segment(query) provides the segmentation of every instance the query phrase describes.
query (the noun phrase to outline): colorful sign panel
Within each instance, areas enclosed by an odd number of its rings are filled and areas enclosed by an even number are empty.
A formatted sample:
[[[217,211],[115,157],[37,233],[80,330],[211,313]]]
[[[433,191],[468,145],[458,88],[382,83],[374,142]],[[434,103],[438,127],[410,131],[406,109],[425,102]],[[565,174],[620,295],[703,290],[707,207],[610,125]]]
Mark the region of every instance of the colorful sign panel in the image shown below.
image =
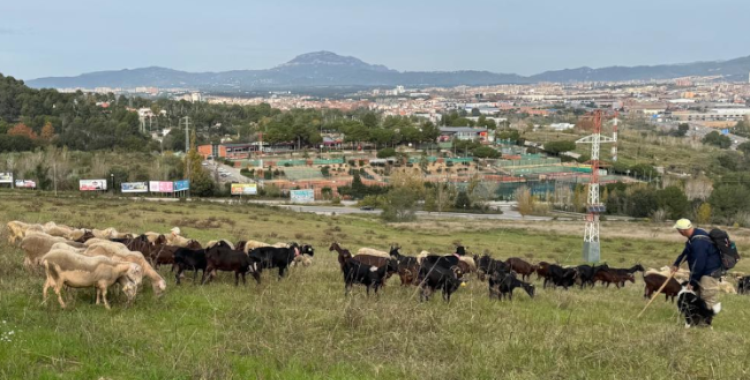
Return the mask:
[[[13,177],[12,173],[0,173],[0,183],[13,183]]]
[[[121,193],[144,193],[148,192],[148,184],[145,182],[132,182],[128,183],[121,183]]]
[[[174,184],[174,190],[175,192],[180,191],[184,191],[189,190],[189,180],[181,180],[179,181],[175,181]]]
[[[305,189],[303,190],[290,190],[290,198],[293,203],[309,203],[314,202],[314,189]]]
[[[16,180],[15,182],[15,186],[16,188],[20,188],[35,189],[36,187],[36,182],[32,180]]]
[[[79,180],[79,191],[103,191],[107,190],[107,181],[103,179],[97,179],[93,180]]]
[[[242,184],[233,183],[231,186],[231,195],[257,195],[257,184]]]
[[[149,191],[153,193],[170,193],[174,192],[174,187],[173,182],[169,181],[170,182],[162,181],[149,181]]]

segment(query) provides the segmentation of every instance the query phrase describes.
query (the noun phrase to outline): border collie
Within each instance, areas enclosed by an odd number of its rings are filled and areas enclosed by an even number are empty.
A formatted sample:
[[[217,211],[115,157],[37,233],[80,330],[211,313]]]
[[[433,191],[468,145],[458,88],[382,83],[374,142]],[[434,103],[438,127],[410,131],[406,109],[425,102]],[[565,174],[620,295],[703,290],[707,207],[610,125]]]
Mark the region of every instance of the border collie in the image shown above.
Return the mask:
[[[678,294],[677,303],[679,310],[685,318],[685,328],[689,328],[692,326],[706,325],[711,327],[713,317],[721,311],[721,303],[717,303],[711,308],[708,307],[704,300],[700,299],[698,295],[694,291],[687,288],[687,282],[682,284],[682,288]]]

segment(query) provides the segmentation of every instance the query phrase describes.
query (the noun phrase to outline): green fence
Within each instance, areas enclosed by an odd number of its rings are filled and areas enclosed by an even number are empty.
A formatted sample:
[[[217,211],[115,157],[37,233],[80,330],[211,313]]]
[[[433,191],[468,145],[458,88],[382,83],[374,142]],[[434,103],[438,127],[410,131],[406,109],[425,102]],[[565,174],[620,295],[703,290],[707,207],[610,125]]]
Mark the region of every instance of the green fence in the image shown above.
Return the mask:
[[[343,164],[345,159],[341,158],[336,158],[334,159],[314,159],[313,162],[314,165],[326,165],[339,164]]]
[[[561,160],[558,158],[546,158],[535,158],[516,160],[499,160],[495,161],[494,166],[502,168],[518,167],[529,166],[546,166],[561,165]]]

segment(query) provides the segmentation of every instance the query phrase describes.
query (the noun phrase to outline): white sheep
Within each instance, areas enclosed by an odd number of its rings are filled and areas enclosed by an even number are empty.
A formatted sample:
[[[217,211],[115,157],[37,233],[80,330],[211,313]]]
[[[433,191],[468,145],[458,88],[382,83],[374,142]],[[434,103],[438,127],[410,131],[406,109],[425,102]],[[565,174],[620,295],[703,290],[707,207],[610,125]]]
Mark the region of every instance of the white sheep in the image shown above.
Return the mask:
[[[15,220],[7,223],[8,235],[8,240],[9,244],[14,245],[18,242],[22,240],[28,233],[32,232],[43,232],[44,228],[41,224],[30,224]]]
[[[355,256],[360,255],[366,255],[380,257],[386,258],[390,258],[390,256],[388,252],[378,250],[370,248],[364,247],[358,250]]]
[[[91,245],[90,244],[83,254],[89,256],[105,256],[114,259],[118,259],[137,264],[143,268],[143,274],[151,280],[154,292],[159,295],[165,291],[166,287],[166,281],[152,267],[140,252],[132,251],[128,250],[125,246],[119,243],[111,242],[104,242]]]
[[[248,240],[247,242],[246,240],[244,252],[247,253],[254,249],[264,247],[268,247],[271,245],[270,244],[258,241],[250,240]]]
[[[207,243],[205,247],[205,249],[208,249],[212,247],[222,241],[228,245],[233,251],[235,248],[234,244],[229,241],[225,239],[220,239],[222,240],[212,240]]]
[[[62,237],[51,236],[46,234],[37,233],[39,234],[31,234],[25,237],[21,241],[20,247],[24,252],[24,259],[23,264],[25,268],[30,269],[35,266],[41,265],[41,258],[50,251],[52,246],[56,243],[64,243],[68,241]]]
[[[58,297],[59,302],[62,308],[67,307],[61,296],[61,289],[66,285],[74,288],[95,287],[97,291],[96,305],[100,303],[100,297],[106,308],[110,309],[106,296],[108,288],[116,282],[120,283],[130,303],[136,295],[137,287],[134,280],[142,275],[142,269],[138,264],[117,262],[105,257],[88,257],[66,250],[53,250],[44,256],[42,260],[45,269],[46,279],[43,290],[43,302],[46,302],[48,289],[53,288]]]

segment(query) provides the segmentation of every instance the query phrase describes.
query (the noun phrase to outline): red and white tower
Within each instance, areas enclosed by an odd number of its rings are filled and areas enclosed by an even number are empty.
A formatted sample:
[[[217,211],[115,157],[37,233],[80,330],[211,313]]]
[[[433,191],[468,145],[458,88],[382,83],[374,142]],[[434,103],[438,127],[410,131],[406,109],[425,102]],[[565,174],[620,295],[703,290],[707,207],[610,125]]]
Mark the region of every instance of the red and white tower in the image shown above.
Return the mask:
[[[586,207],[587,213],[584,235],[583,258],[585,262],[600,262],[600,228],[599,215],[605,211],[605,207],[600,201],[599,193],[600,191],[599,174],[600,168],[600,147],[602,143],[615,143],[617,134],[611,137],[601,135],[602,119],[602,110],[595,110],[593,116],[594,127],[593,134],[577,140],[576,143],[581,144],[592,144],[591,159],[592,173],[588,188],[588,194]],[[615,131],[618,121],[616,116],[614,121]]]

